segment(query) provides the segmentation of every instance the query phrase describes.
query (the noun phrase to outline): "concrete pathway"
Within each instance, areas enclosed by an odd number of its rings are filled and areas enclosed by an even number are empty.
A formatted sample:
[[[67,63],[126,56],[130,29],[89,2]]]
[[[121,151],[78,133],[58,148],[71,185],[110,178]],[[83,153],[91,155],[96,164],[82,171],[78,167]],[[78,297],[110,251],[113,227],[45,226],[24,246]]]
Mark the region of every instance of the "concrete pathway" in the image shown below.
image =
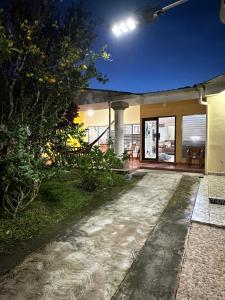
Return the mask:
[[[182,174],[161,172],[157,173],[152,172],[144,176],[134,188],[111,203],[104,206],[95,211],[91,217],[86,217],[78,224],[73,227],[60,239],[46,246],[43,250],[32,254],[19,266],[13,270],[7,275],[0,279],[0,300],[73,300],[77,299],[84,300],[104,300],[111,299],[147,238],[157,222],[162,212],[179,184]]]
[[[198,188],[198,181],[195,177],[184,176],[181,181],[176,191],[163,212],[154,230],[149,236],[136,261],[132,266],[122,284],[113,298],[115,300],[164,300],[174,299],[178,285],[178,281],[186,238],[191,219],[192,212]]]

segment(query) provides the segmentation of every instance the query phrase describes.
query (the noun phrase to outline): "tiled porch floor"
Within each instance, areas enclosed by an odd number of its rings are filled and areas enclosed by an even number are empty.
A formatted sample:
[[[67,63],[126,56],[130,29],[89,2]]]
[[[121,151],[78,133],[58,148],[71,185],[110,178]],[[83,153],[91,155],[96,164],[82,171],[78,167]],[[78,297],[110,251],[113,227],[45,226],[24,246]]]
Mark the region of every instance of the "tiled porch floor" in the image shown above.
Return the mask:
[[[191,165],[191,166],[184,164],[176,164],[168,163],[148,162],[141,162],[138,160],[134,159],[129,161],[129,169],[131,170],[140,169],[144,169],[163,170],[176,171],[185,172],[204,173],[204,169],[199,167],[198,165]]]

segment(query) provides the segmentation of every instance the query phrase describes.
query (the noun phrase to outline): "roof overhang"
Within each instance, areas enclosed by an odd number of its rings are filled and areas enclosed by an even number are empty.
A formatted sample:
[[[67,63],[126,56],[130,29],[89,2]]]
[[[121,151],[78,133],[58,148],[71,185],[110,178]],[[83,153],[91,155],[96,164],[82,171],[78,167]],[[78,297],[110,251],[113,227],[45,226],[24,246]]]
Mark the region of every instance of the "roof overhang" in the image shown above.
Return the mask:
[[[109,107],[109,102],[120,101],[124,101],[128,102],[130,106],[144,104],[164,103],[169,102],[181,101],[199,99],[199,88],[202,87],[204,88],[204,94],[206,97],[210,95],[219,93],[225,90],[225,75],[221,75],[212,79],[191,87],[177,89],[165,91],[153,92],[141,94],[137,94],[125,92],[110,91],[104,90],[97,90],[87,89],[81,92],[75,101],[80,107],[80,111],[85,111],[91,109],[97,110],[101,109],[105,109]]]

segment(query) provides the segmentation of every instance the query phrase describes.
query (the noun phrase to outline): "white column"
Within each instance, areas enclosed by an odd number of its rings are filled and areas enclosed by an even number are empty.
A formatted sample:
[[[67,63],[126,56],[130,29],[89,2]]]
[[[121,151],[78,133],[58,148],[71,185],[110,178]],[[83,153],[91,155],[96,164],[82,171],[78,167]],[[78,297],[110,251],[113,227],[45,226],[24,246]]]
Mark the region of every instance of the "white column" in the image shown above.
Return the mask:
[[[112,102],[108,101],[109,116],[109,141],[111,142],[111,103]],[[111,148],[111,143],[110,145]]]
[[[116,102],[112,102],[111,107],[114,109],[115,113],[114,121],[115,123],[115,153],[118,155],[116,156],[120,156],[123,154],[124,150],[124,132],[123,128],[124,124],[124,110],[129,107],[128,103],[122,101],[118,101]]]
[[[118,156],[122,155],[124,151],[124,132],[123,128],[124,122],[124,111],[122,110],[115,110],[115,152],[117,155]]]

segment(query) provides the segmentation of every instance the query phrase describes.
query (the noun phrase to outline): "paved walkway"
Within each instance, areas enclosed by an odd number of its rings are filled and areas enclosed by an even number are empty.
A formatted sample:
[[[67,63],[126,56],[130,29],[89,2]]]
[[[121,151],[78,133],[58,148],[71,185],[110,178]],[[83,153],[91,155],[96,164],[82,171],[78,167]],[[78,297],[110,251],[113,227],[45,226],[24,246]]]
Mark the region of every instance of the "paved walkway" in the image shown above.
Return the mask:
[[[132,266],[113,299],[118,300],[170,300],[174,299],[178,285],[178,281],[186,238],[191,218],[193,207],[197,193],[198,181],[195,177],[184,176],[181,181],[176,191],[163,212],[154,230],[149,236],[136,261]]]
[[[132,189],[127,193],[122,195],[115,201],[100,208],[90,217],[85,218],[78,224],[73,227],[60,239],[46,246],[44,250],[32,254],[19,266],[0,280],[0,300],[73,300],[77,299],[84,300],[107,300],[111,298],[127,272],[136,256],[144,244],[149,234],[156,224],[162,212],[179,184],[182,174],[161,172],[159,173],[149,173]]]

